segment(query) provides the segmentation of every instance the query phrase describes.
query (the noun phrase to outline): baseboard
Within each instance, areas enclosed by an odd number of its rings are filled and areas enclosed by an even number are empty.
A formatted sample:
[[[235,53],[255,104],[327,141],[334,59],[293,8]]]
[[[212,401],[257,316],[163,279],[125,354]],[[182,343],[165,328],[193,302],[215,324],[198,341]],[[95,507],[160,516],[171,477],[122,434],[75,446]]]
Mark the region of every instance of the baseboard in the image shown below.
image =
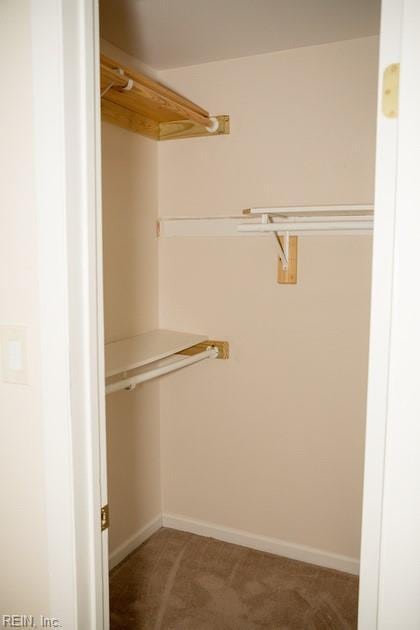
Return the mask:
[[[113,551],[109,556],[109,569],[111,570],[140,545],[153,535],[156,531],[162,527],[162,515],[160,514],[150,521],[142,528]]]
[[[176,514],[167,514],[162,514],[162,526],[188,532],[243,546],[300,561],[357,575],[359,571],[359,559],[340,555],[318,549],[255,534],[245,531],[222,526],[215,524],[193,519]]]
[[[162,526],[212,538],[285,557],[357,575],[359,571],[359,560],[357,559],[289,542],[223,526],[186,517],[182,515],[165,513],[156,517],[118,547],[109,556],[109,569],[113,568],[140,545],[148,539]]]

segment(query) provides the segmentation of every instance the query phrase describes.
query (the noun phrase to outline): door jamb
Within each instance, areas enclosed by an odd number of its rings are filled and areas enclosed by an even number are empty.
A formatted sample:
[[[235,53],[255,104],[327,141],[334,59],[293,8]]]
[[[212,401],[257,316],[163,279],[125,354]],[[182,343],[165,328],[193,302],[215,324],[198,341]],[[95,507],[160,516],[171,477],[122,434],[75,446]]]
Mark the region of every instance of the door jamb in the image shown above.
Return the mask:
[[[106,497],[106,486],[101,485],[100,463],[104,456],[100,451],[101,426],[104,422],[103,312],[102,301],[100,231],[101,227],[99,106],[98,49],[99,37],[97,0],[31,0],[31,21],[35,154],[35,176],[38,254],[41,355],[41,404],[43,420],[50,612],[66,628],[108,628],[107,599],[107,538],[101,534],[100,508]]]
[[[418,243],[420,235],[420,185],[418,171],[420,160],[420,85],[418,79],[420,64],[420,6],[417,0],[382,0],[381,50],[379,74],[379,102],[382,95],[381,83],[384,70],[390,64],[400,63],[399,111],[398,118],[386,118],[378,107],[378,136],[376,169],[372,308],[363,512],[359,615],[359,630],[402,628],[412,630],[420,626],[420,538],[418,534],[420,527],[420,391],[418,377],[420,373],[420,295],[418,279]]]

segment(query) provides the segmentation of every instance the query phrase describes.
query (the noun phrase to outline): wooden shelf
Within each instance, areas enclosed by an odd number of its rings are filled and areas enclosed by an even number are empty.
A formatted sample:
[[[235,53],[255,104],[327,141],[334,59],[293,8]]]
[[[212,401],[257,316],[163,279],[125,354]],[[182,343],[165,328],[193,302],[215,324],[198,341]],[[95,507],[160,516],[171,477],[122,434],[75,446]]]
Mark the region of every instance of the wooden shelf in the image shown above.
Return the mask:
[[[204,335],[193,334],[162,329],[160,330],[155,330],[116,342],[109,343],[105,345],[105,369],[106,377],[112,376],[144,366],[181,352],[186,349],[206,341],[209,338]]]
[[[101,74],[102,118],[106,121],[157,140],[216,135],[229,133],[229,116],[216,116],[220,127],[214,132],[209,132],[207,128],[211,125],[211,118],[209,112],[191,101],[150,78],[131,69],[101,54]]]

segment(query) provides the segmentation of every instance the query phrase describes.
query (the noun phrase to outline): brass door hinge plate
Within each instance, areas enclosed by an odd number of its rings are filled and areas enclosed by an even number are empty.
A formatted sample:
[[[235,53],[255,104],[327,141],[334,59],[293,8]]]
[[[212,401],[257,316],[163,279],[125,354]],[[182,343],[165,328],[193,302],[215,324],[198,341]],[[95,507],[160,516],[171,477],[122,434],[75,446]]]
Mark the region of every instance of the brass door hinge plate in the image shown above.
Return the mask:
[[[389,118],[398,118],[399,90],[399,84],[400,64],[396,63],[390,65],[385,69],[383,77],[382,96],[382,111],[384,115]]]
[[[109,528],[109,508],[108,504],[101,508],[101,531],[103,531]]]

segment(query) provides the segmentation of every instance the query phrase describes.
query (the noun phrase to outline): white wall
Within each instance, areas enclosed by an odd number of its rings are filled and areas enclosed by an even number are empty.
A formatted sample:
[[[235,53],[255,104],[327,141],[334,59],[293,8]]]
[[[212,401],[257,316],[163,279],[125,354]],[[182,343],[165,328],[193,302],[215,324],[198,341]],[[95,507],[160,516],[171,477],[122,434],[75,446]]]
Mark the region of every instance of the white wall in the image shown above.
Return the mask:
[[[0,577],[0,614],[25,613],[37,616],[49,614],[46,520],[43,469],[43,444],[40,396],[40,362],[37,294],[37,262],[34,182],[30,16],[30,6],[28,0],[3,0],[0,4],[0,47],[3,64],[3,85],[0,109],[2,128],[0,147],[0,172],[2,201],[0,207],[0,325],[22,324],[27,330],[28,369],[29,385],[4,384],[0,379],[0,469],[1,479],[0,502],[2,507],[0,553],[2,570]]]
[[[156,229],[157,211],[157,142],[107,123],[102,124],[103,209],[105,342],[129,337],[158,327],[158,255]],[[107,396],[108,483],[110,514],[110,554],[161,513],[159,402],[159,383],[149,382],[131,392],[124,391]],[[105,42],[101,42],[102,52],[121,62],[151,74],[152,71]]]
[[[226,363],[213,361],[161,379],[162,482],[164,511],[357,558],[359,554],[367,366],[371,243],[369,237],[315,237],[299,239],[299,277],[298,286],[277,286],[275,252],[269,240],[245,238],[160,240],[160,326],[205,333],[231,343],[232,358]],[[231,114],[231,136],[162,143],[159,147],[159,210],[161,216],[207,216],[239,214],[242,208],[261,205],[372,202],[373,192],[378,38],[374,37],[165,71],[159,75],[163,81],[216,114]]]

